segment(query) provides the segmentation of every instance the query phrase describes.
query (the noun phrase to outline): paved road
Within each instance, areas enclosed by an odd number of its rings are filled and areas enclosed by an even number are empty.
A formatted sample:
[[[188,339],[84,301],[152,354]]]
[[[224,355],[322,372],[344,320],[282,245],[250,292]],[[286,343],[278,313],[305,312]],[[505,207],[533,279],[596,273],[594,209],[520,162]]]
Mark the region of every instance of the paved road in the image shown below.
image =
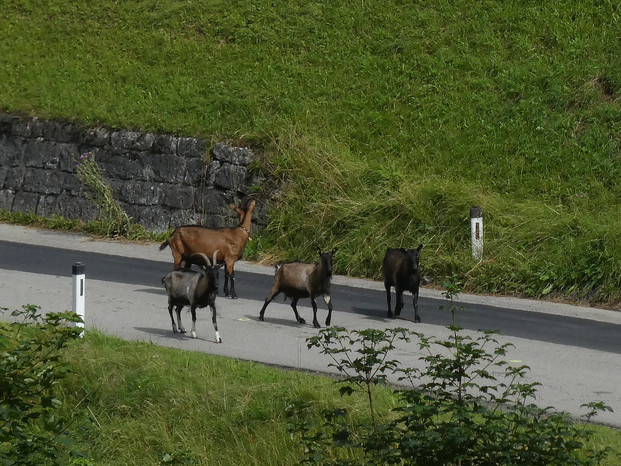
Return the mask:
[[[0,307],[17,308],[26,303],[41,305],[44,311],[69,309],[71,305],[71,265],[78,260],[86,264],[87,288],[87,325],[124,338],[151,341],[163,345],[218,354],[289,367],[328,372],[326,357],[306,348],[305,339],[317,332],[309,325],[301,326],[295,323],[290,306],[279,298],[268,307],[264,324],[257,321],[258,311],[273,281],[273,269],[240,262],[237,268],[237,289],[240,300],[217,299],[219,327],[224,343],[216,345],[208,313],[199,313],[198,325],[199,340],[171,333],[164,292],[159,279],[171,269],[170,251],[160,252],[157,246],[115,242],[92,241],[85,237],[0,224]],[[543,383],[536,402],[551,405],[577,416],[581,413],[580,404],[595,400],[603,400],[619,412],[600,416],[600,421],[621,427],[621,375],[617,369],[621,362],[621,313],[597,309],[521,300],[461,295],[459,303],[466,309],[458,314],[458,323],[468,329],[492,328],[502,330],[501,342],[510,341],[516,345],[507,358],[530,366],[532,378]],[[407,299],[402,319],[393,320],[385,318],[385,297],[381,283],[336,276],[334,280],[333,298],[335,307],[332,323],[350,328],[402,326],[431,335],[446,336],[450,315],[437,307],[448,304],[439,291],[422,289],[420,306],[423,325],[411,322],[411,299]],[[396,356],[403,364],[418,365],[418,351],[414,345],[399,347]],[[301,313],[310,323],[312,312],[307,301],[306,307],[300,306]],[[323,323],[326,313],[324,304],[320,303],[319,320]],[[189,315],[184,315],[186,328],[190,322]]]

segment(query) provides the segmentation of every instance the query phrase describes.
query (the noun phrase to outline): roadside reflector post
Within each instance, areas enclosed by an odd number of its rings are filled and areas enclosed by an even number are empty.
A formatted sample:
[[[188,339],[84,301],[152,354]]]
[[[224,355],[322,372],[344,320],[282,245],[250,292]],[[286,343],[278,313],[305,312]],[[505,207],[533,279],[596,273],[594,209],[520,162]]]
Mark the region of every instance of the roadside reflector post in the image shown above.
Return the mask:
[[[478,206],[470,208],[471,230],[471,236],[472,254],[475,259],[480,260],[482,259],[483,249],[483,219],[482,208]]]
[[[82,262],[77,262],[72,265],[73,285],[73,312],[80,316],[83,322],[75,324],[76,326],[84,328],[85,312],[85,266]],[[79,335],[83,336],[84,331]]]

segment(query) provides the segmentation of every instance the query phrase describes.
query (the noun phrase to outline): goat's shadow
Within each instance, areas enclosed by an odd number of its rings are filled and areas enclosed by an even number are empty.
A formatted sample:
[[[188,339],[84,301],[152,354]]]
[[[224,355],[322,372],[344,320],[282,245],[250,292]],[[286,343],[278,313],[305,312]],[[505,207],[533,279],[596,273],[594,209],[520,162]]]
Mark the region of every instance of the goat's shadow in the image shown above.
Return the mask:
[[[385,324],[393,323],[400,320],[404,320],[410,322],[414,322],[414,318],[409,318],[404,316],[403,313],[400,316],[390,317],[387,316],[387,311],[385,310],[380,311],[380,310],[373,308],[365,308],[353,307],[352,312],[358,315],[362,315],[365,319],[370,320],[387,323]]]
[[[272,317],[266,316],[264,322],[261,322],[256,314],[252,315],[248,314],[249,315],[244,316],[250,320],[259,322],[259,323],[268,325],[271,324],[275,324],[284,326],[289,327],[293,327],[304,328],[308,326],[313,327],[312,323],[312,319],[310,319],[310,326],[307,318],[305,324],[300,324],[296,321],[294,316],[292,315],[290,319],[276,317]]]
[[[166,293],[165,289],[155,288],[144,288],[135,290],[137,292],[149,293],[159,295],[166,295]]]
[[[215,340],[203,338],[199,336],[195,339],[191,338],[189,331],[185,333],[173,333],[171,329],[167,329],[147,327],[134,327],[135,330],[145,333],[153,335],[171,340],[179,341],[183,341],[187,340],[192,341],[202,341],[217,344]]]

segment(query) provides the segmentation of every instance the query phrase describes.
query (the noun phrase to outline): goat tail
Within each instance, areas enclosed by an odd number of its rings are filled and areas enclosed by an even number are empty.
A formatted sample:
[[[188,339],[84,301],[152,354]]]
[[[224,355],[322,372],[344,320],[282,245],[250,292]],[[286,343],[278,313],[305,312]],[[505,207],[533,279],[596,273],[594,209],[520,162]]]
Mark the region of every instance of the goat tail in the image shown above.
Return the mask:
[[[168,245],[169,247],[169,241],[168,239],[164,241],[159,247],[159,249],[160,251],[165,249]]]

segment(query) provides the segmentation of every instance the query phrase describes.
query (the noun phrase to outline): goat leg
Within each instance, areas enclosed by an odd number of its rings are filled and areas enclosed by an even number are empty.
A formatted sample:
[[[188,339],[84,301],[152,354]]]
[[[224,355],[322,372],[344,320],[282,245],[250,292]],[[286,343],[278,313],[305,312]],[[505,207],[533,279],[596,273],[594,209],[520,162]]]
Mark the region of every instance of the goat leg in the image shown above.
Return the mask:
[[[233,299],[237,299],[237,295],[236,295],[234,283],[235,279],[234,274],[233,264],[227,264],[225,268],[225,281],[223,291],[224,291],[224,295]],[[230,292],[229,289],[229,279],[230,281]]]
[[[293,298],[291,304],[291,308],[292,306],[295,315],[296,321],[300,324],[306,324],[305,319],[301,318],[298,312],[297,307],[297,303],[299,298]]]
[[[325,293],[326,294],[323,294],[324,301],[328,306],[328,315],[326,319],[325,324],[326,326],[330,326],[331,320],[331,316],[333,307],[331,302],[331,298],[329,294]]]
[[[217,325],[216,314],[216,310],[215,305],[211,305],[212,315],[212,321],[214,328],[216,336],[216,343],[222,343],[222,340],[219,334]]]
[[[391,297],[390,290],[391,286],[389,285],[385,285],[387,300],[388,311],[387,314],[388,317],[391,318],[393,317],[393,314],[391,310]]]
[[[311,302],[313,310],[313,324],[315,328],[321,328],[321,327],[317,319],[317,305],[314,296],[311,296]]]
[[[198,338],[197,337],[196,328],[195,329],[196,319],[196,305],[192,305],[191,307],[192,323],[191,337],[194,339]]]
[[[175,334],[177,333],[177,327],[174,320],[173,313],[173,307],[175,307],[171,304],[169,304],[168,308],[172,324],[172,329]]]
[[[413,293],[413,304],[415,315],[415,321],[416,323],[420,323],[421,321],[418,311],[418,292],[414,292],[416,293]]]
[[[186,333],[186,331],[184,327],[183,326],[181,319],[181,311],[183,306],[176,306],[175,310],[177,317],[178,329],[180,333]]]
[[[396,296],[395,315],[399,316],[401,311],[404,306],[403,299],[403,290],[397,289],[396,290]]]

